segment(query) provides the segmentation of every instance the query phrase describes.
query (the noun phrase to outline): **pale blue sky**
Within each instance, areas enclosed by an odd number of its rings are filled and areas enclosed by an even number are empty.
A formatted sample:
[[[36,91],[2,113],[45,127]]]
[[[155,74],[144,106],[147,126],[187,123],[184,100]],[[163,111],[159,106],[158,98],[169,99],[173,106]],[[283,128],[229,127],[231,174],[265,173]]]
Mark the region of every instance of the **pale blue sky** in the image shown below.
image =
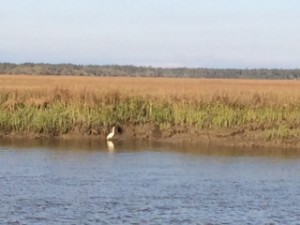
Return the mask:
[[[0,0],[0,62],[7,62],[22,63],[26,62],[90,64],[121,64],[172,67],[249,68],[300,68],[300,0],[294,0],[50,0],[46,1],[36,0]]]

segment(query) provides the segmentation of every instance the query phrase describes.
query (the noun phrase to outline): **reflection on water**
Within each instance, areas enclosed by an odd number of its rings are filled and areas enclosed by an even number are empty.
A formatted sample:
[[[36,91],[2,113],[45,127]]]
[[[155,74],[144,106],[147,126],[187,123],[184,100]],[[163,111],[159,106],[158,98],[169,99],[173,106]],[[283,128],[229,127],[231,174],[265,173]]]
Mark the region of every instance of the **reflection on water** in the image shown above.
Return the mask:
[[[113,151],[114,153],[115,147],[115,146],[113,142],[111,141],[107,141],[107,145],[108,151],[112,153]]]
[[[113,150],[119,152],[151,151],[166,151],[190,154],[212,156],[227,156],[231,157],[236,156],[247,156],[252,157],[259,156],[285,158],[300,158],[300,149],[274,148],[251,148],[243,147],[245,148],[233,147],[220,147],[216,146],[182,143],[174,143],[176,144],[169,143],[137,141],[105,141],[97,139],[73,139],[69,140],[55,139],[35,139],[31,140],[25,139],[0,139],[0,146],[9,146],[10,149],[22,150],[26,150],[34,148],[44,149],[50,149],[62,151],[79,151],[84,152]]]
[[[270,149],[248,149],[218,148],[209,146],[175,145],[163,145],[158,143],[126,142],[118,142],[108,143],[97,140],[44,141],[36,140],[30,142],[22,140],[0,140],[0,224],[167,224],[296,224],[300,219],[299,209],[300,205],[300,159],[298,150]]]

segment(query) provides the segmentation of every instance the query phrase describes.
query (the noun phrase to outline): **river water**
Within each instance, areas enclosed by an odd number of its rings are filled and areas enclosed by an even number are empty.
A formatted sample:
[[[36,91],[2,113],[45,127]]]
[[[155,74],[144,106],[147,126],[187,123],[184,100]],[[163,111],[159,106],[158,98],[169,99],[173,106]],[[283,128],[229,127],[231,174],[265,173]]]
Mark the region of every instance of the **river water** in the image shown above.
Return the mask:
[[[115,224],[299,224],[300,218],[300,153],[292,150],[274,149],[231,149],[217,147],[180,145],[175,146],[159,144],[117,142],[109,145],[95,141],[48,141],[0,140],[0,224]]]

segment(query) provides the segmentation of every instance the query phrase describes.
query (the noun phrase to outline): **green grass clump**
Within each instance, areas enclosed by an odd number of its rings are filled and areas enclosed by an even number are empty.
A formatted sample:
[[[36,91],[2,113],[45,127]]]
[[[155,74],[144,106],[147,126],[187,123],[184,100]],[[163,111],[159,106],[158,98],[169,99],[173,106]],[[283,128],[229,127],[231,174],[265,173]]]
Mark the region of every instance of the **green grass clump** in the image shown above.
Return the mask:
[[[294,129],[290,129],[288,126],[284,125],[283,125],[276,128],[275,128],[268,130],[265,131],[265,139],[268,141],[276,139],[277,140],[285,141],[296,137],[300,135],[299,134],[298,131]]]
[[[216,129],[228,129],[245,128],[251,130],[267,130],[266,135],[266,140],[271,140],[277,138],[285,139],[294,136],[293,130],[300,127],[300,107],[296,105],[262,105],[244,104],[241,102],[230,102],[226,98],[209,101],[194,100],[188,101],[179,98],[171,100],[168,98],[159,98],[122,95],[121,93],[107,93],[106,95],[98,96],[91,95],[87,96],[83,95],[77,99],[72,98],[70,93],[58,90],[52,99],[42,100],[27,100],[33,97],[29,95],[21,98],[14,95],[0,94],[0,130],[5,133],[17,133],[22,134],[33,133],[49,135],[55,136],[65,134],[75,130],[85,133],[91,133],[91,130],[100,130],[116,124],[129,124],[133,125],[150,123],[169,128],[173,126],[193,126],[201,130]],[[43,99],[45,96],[37,96]]]

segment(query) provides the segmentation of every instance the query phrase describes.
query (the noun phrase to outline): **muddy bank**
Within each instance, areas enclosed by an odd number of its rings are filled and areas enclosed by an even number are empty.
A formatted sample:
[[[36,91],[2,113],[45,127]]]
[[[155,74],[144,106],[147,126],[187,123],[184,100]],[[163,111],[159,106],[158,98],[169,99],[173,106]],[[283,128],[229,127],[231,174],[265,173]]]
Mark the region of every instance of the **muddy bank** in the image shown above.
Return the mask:
[[[191,126],[173,126],[164,128],[154,125],[142,125],[138,126],[127,126],[123,127],[120,133],[116,135],[116,139],[124,140],[129,139],[139,139],[163,142],[174,144],[183,144],[188,143],[192,144],[221,146],[234,147],[254,147],[252,148],[261,147],[288,148],[300,148],[300,140],[296,137],[292,137],[284,139],[275,139],[267,140],[265,131],[259,130],[251,130],[243,128],[235,129],[216,129],[204,130]],[[105,139],[105,136],[101,137]]]
[[[287,139],[275,139],[267,140],[265,132],[260,130],[234,129],[218,129],[202,130],[192,126],[177,126],[161,127],[157,125],[149,124],[143,125],[128,125],[116,126],[117,132],[113,139],[115,141],[137,140],[161,142],[177,145],[178,144],[208,145],[219,146],[256,148],[260,147],[289,148],[300,148],[300,139],[296,137],[291,137]],[[106,137],[110,130],[106,128],[93,129],[95,130],[82,131],[75,129],[74,130],[62,135],[49,135],[33,133],[20,134],[18,133],[0,133],[0,138],[7,139],[62,139],[66,140],[77,139],[85,139],[98,140],[102,142],[106,142]]]

